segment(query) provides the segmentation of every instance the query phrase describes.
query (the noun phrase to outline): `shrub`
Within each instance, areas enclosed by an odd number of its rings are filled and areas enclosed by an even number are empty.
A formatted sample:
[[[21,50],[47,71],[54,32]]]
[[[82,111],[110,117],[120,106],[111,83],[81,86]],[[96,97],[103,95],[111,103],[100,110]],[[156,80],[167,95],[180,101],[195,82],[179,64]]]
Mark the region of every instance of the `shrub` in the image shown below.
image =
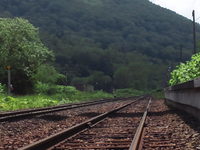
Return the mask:
[[[50,106],[57,105],[59,101],[43,95],[34,95],[30,96],[26,96],[14,97],[8,96],[4,97],[0,97],[0,110],[15,110],[29,108],[45,107]]]
[[[192,56],[191,61],[187,61],[186,63],[181,63],[180,65],[176,66],[176,69],[171,72],[171,78],[169,82],[170,85],[174,85],[188,81],[200,76],[200,54],[196,54]]]
[[[36,93],[45,94],[51,95],[58,94],[62,94],[69,95],[69,96],[77,93],[77,92],[76,88],[72,86],[68,86],[58,85],[49,84],[38,82],[35,86],[35,91]]]
[[[125,97],[134,96],[138,96],[144,94],[144,92],[142,91],[137,90],[129,88],[125,88],[127,89],[117,89],[116,92],[115,90],[113,94],[117,97]]]
[[[76,94],[77,92],[76,88],[72,86],[68,86],[58,85],[50,85],[49,90],[48,88],[47,94],[53,95],[54,94],[62,94],[70,96]]]
[[[12,66],[12,83],[14,88],[13,92],[17,94],[23,94],[27,93],[32,92],[33,84],[34,82],[31,77],[32,75],[38,67],[40,65],[48,61],[52,61],[54,57],[54,54],[44,45],[40,39],[39,34],[39,29],[30,24],[28,20],[20,18],[0,18],[0,53],[0,67],[7,66],[7,65]],[[4,72],[3,76],[1,76],[1,79],[4,83],[7,76]]]
[[[54,84],[58,82],[65,82],[63,81],[67,79],[66,78],[63,74],[59,74],[55,69],[54,67],[47,64],[42,64],[44,65],[39,66],[37,69],[36,73],[32,76],[34,80],[44,83],[50,84]]]
[[[47,93],[47,91],[48,91],[50,87],[49,84],[38,82],[37,83],[35,86],[35,92],[38,93]]]
[[[113,95],[112,94],[101,91],[86,92],[83,92],[79,91],[74,95],[70,98],[70,99],[74,101],[79,101],[92,100],[106,98],[113,98]]]
[[[15,100],[15,98],[10,96],[8,96],[2,99],[4,100],[2,101],[7,102],[14,102]]]
[[[0,93],[4,93],[5,91],[5,86],[4,85],[0,83]]]

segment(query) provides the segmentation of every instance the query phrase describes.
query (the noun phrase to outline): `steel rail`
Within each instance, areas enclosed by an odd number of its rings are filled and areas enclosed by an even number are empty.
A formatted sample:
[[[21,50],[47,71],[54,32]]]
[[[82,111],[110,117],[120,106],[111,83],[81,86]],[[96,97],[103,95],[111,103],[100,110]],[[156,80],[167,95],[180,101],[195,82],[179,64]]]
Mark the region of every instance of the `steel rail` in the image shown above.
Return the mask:
[[[106,99],[94,100],[86,102],[76,103],[70,104],[66,104],[55,106],[40,108],[36,108],[25,110],[20,110],[9,112],[2,112],[0,113],[0,117],[3,117],[11,115],[21,114],[31,112],[46,110],[51,109],[63,107],[74,105],[77,105],[90,103],[102,101],[118,100],[120,100],[123,98],[108,98]],[[134,97],[128,97],[124,99],[131,98],[136,98]]]
[[[0,113],[0,117],[2,117],[3,115],[3,117],[11,115],[21,114],[30,112],[31,111],[32,112],[45,110],[57,108],[69,106],[74,105],[84,104],[87,103],[100,101],[100,100],[97,100],[93,101],[79,103],[67,104],[66,104],[55,106],[46,107],[40,108],[36,108],[25,110],[19,110],[10,112],[6,112]],[[101,101],[108,100],[112,100],[110,99],[102,99]]]
[[[127,100],[131,98],[130,97],[128,98],[122,98],[106,99],[93,101],[80,103],[72,104],[63,105],[50,107],[34,109],[29,110],[17,111],[5,113],[1,113],[0,116],[0,122],[5,121],[7,121],[13,119],[21,118],[26,117],[30,117],[32,116],[44,114],[54,112],[65,110],[77,108],[89,106],[98,104],[110,102],[115,101],[119,101],[123,99]]]
[[[145,111],[138,127],[132,142],[130,148],[129,146],[129,150],[137,150],[141,149],[142,136],[144,131],[144,127],[145,123],[149,108],[150,108],[151,98],[150,98],[149,102]]]
[[[132,102],[129,103],[114,109],[108,112],[101,114],[90,119],[65,130],[58,133],[50,136],[48,137],[31,144],[21,148],[18,150],[34,150],[38,149],[43,150],[51,147],[72,136],[81,132],[89,128],[90,128],[98,123],[102,121],[108,117],[112,114],[134,103],[143,98],[145,97],[143,96],[138,98]]]

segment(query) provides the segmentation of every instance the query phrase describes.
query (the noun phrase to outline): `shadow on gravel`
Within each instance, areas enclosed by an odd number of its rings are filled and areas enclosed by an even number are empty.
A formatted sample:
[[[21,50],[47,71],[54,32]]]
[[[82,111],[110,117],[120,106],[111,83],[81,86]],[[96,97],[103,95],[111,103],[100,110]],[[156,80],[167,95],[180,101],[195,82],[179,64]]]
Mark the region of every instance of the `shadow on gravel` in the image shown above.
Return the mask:
[[[49,121],[60,121],[64,120],[68,118],[67,116],[53,115],[46,115],[42,116],[36,118],[41,119]]]
[[[96,117],[94,116],[100,115],[100,113],[90,112],[86,113],[83,113],[77,116],[81,116],[92,117]]]
[[[173,108],[173,112],[177,114],[184,122],[186,124],[192,128],[194,130],[199,133],[200,133],[200,121],[199,121],[191,115],[187,113],[181,111],[175,110]]]
[[[123,117],[132,117],[130,118],[138,117],[142,117],[143,116],[143,112],[139,113],[141,112],[137,113],[122,113],[118,112],[120,113],[116,113],[111,116],[110,117],[110,118]]]
[[[200,133],[200,121],[199,121],[191,115],[182,111],[180,111],[176,109],[170,107],[170,109],[166,111],[156,112],[148,112],[148,116],[161,116],[167,114],[177,114],[185,124],[187,124],[191,128],[197,132]]]
[[[118,117],[142,117],[144,113],[144,112],[130,113],[119,113],[121,112],[117,113],[111,116],[111,118]],[[165,111],[157,112],[148,112],[148,116],[161,116],[166,114],[175,113],[173,111],[169,110]]]
[[[166,110],[166,111],[152,112],[153,111],[148,112],[148,116],[162,116],[167,114],[171,114],[175,113],[171,110]]]

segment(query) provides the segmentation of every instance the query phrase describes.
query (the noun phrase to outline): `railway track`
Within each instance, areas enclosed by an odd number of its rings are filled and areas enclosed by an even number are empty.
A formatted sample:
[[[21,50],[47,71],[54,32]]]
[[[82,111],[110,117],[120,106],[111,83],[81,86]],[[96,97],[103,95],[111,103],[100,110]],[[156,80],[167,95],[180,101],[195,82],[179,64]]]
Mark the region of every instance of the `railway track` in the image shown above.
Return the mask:
[[[94,149],[105,150],[169,150],[173,149],[177,150],[188,149],[186,150],[200,149],[200,130],[198,122],[185,114],[170,109],[165,105],[163,100],[153,100],[151,104],[147,102],[147,98],[139,98],[135,101],[132,100],[123,102],[121,101],[110,103],[101,104],[92,106],[87,106],[80,109],[77,108],[79,111],[77,115],[73,115],[65,120],[56,122],[56,120],[52,120],[50,124],[54,124],[52,129],[48,129],[48,126],[42,123],[44,127],[38,125],[39,129],[33,125],[42,120],[34,120],[27,126],[31,126],[29,130],[33,130],[32,134],[24,135],[22,134],[20,137],[17,129],[24,125],[28,119],[22,121],[19,127],[12,127],[11,130],[6,133],[9,136],[2,136],[3,129],[0,122],[0,149],[5,150],[13,150],[17,149],[24,150],[41,150],[45,149],[52,150],[62,150],[66,149],[71,150],[92,150]],[[16,122],[1,122],[6,126],[11,126],[11,124]],[[9,137],[10,132],[14,132],[13,136]],[[47,115],[40,115],[46,119]],[[41,132],[36,132],[36,130],[43,131]],[[61,114],[60,112],[56,112],[56,114]],[[70,110],[66,113],[69,115]],[[15,138],[12,142],[10,139]],[[75,112],[74,108],[71,112]],[[56,115],[57,118],[60,115]]]
[[[0,113],[0,122],[5,121],[7,121],[15,119],[29,117],[37,115],[45,114],[54,112],[66,110],[88,106],[99,104],[115,101],[126,100],[130,99],[130,97],[128,98],[121,98],[107,99],[92,101],[80,103],[73,104],[69,104],[57,106],[42,108],[32,109],[28,110],[16,111],[10,112]]]
[[[1,122],[0,123],[0,149],[5,150],[10,150],[17,149],[24,146],[42,139],[55,134],[82,122],[93,117],[106,112],[113,109],[128,103],[134,100],[135,99],[130,99],[128,100],[115,101],[111,102],[105,103],[88,106],[66,110],[39,115],[22,119],[12,120]]]
[[[142,130],[148,110],[149,104],[147,106],[147,101],[139,101],[141,97],[134,101],[124,105],[111,110],[111,111],[103,113],[81,123],[55,134],[48,137],[26,146],[20,149],[21,150],[49,149],[54,150],[59,149],[119,149],[117,150],[124,149],[134,149],[134,146],[138,147],[138,143],[140,142],[140,138],[135,137],[141,137]],[[133,135],[137,132],[136,136]],[[133,137],[134,141],[132,142]],[[140,121],[142,117],[142,121]]]

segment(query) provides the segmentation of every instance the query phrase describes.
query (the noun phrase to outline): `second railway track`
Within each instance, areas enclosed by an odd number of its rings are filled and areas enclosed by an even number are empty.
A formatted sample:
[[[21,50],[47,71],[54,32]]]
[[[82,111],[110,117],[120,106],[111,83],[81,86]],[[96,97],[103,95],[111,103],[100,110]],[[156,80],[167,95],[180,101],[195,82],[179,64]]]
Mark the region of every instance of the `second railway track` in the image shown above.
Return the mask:
[[[25,110],[9,112],[0,113],[0,122],[3,121],[7,121],[9,120],[22,118],[29,117],[37,115],[45,114],[49,113],[54,112],[65,110],[77,108],[88,106],[104,103],[115,101],[124,100],[130,99],[128,98],[115,98],[113,99],[107,99],[91,101],[87,102],[71,104],[68,104],[57,106],[48,107],[44,108],[40,108]]]

